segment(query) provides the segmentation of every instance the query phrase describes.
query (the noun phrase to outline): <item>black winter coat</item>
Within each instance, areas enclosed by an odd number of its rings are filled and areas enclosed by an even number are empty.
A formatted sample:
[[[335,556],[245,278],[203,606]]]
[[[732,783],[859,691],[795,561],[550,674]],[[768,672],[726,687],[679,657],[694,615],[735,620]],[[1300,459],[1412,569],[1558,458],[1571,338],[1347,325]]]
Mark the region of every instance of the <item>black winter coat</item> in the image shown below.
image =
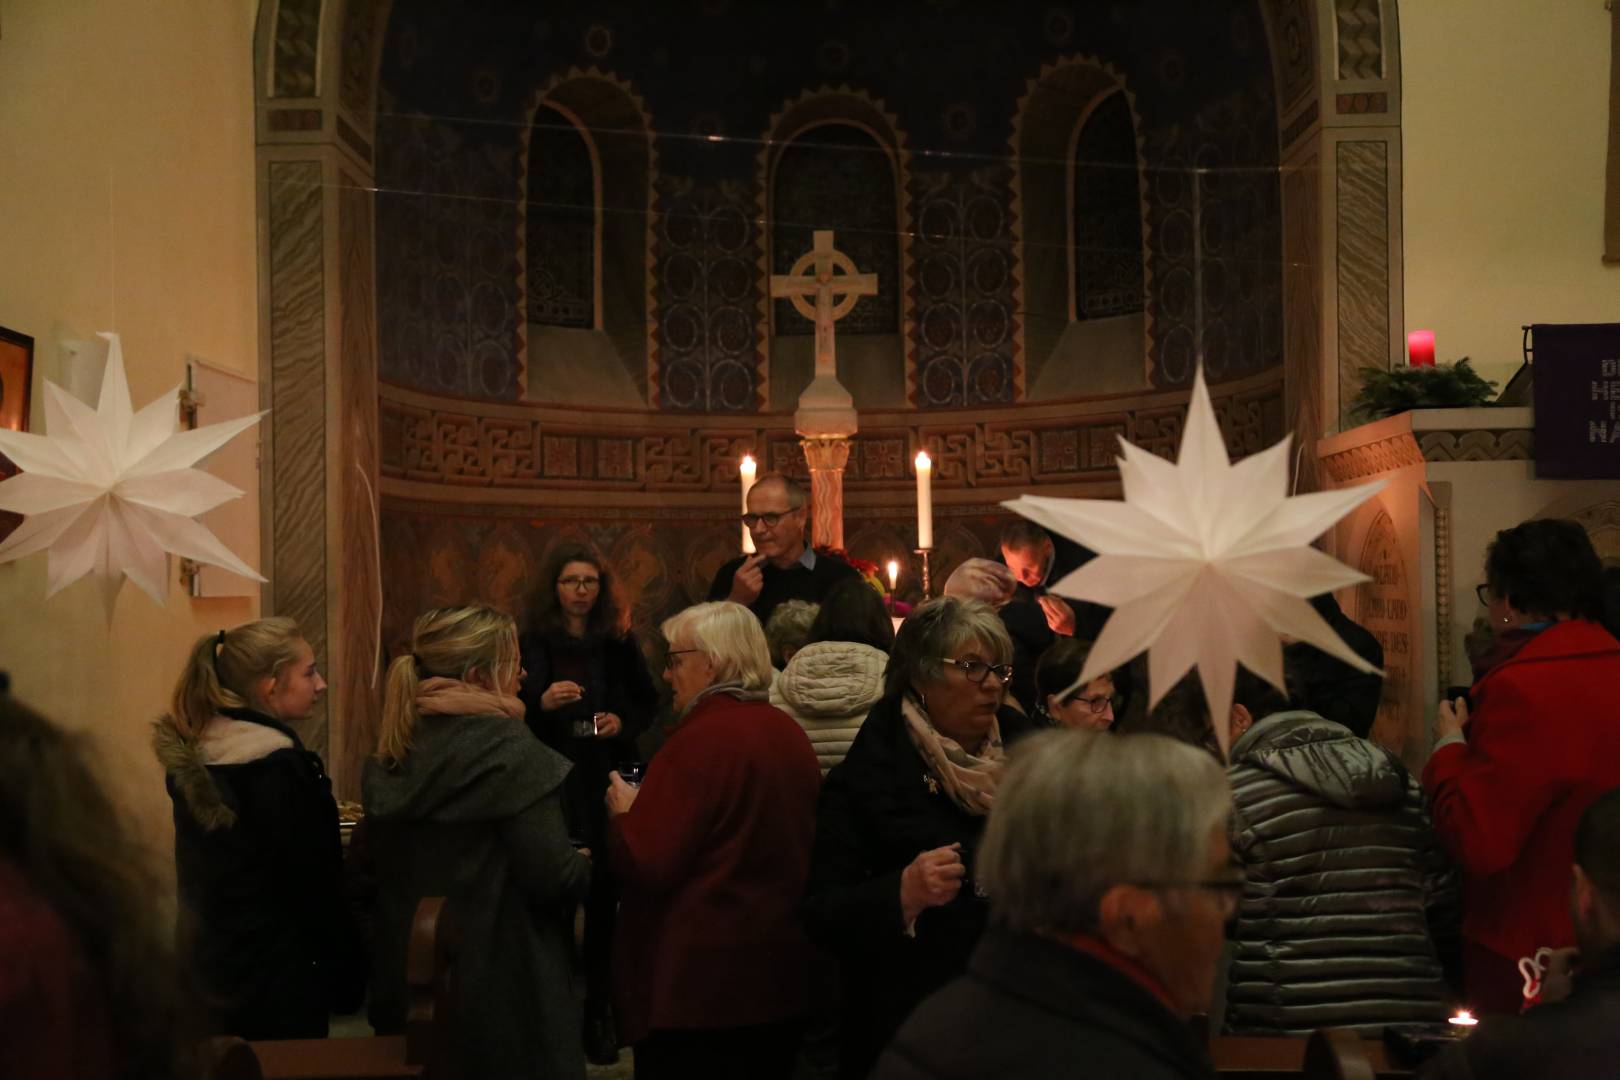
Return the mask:
[[[1299,710],[1264,717],[1232,745],[1230,773],[1234,801],[1235,848],[1245,864],[1247,882],[1233,936],[1234,954],[1228,981],[1226,1027],[1233,1034],[1302,1035],[1323,1027],[1350,1026],[1372,1035],[1391,1023],[1435,1021],[1447,1015],[1445,986],[1433,934],[1456,933],[1456,883],[1430,828],[1419,786],[1394,754],[1315,714]]]
[[[906,731],[897,701],[885,700],[873,706],[843,762],[828,773],[821,791],[805,918],[812,941],[838,955],[842,974],[840,1076],[863,1078],[898,1026],[922,999],[962,972],[987,923],[988,902],[975,888],[974,863],[986,819],[962,812],[929,776]],[[915,937],[906,935],[900,905],[900,877],[905,868],[919,853],[958,842],[969,875],[952,903],[924,911],[915,922]],[[1004,745],[1028,731],[1029,720],[1005,706],[998,716]]]
[[[342,894],[342,853],[336,805],[319,755],[305,750],[293,729],[251,709],[227,709],[206,730],[201,742],[184,740],[167,717],[155,726],[154,748],[166,771],[166,786],[173,801],[182,944],[188,950],[225,1033],[249,1039],[325,1038],[329,1013],[357,1010],[366,980],[365,949]]]
[[[1097,1078],[1101,1080],[1184,1080],[1214,1077],[1206,1050],[1182,1021],[1143,987],[1101,961],[1056,941],[997,928],[986,935],[973,955],[968,970],[922,1004],[900,1030],[872,1074],[872,1080],[1048,1080],[1052,1078]]]
[[[518,692],[526,707],[526,723],[535,736],[574,764],[562,788],[563,807],[570,834],[594,850],[601,846],[605,833],[605,796],[608,772],[622,763],[639,759],[635,740],[647,728],[658,706],[658,692],[634,635],[581,641],[556,634],[533,632],[520,638],[521,656],[527,673]],[[556,711],[541,709],[542,694],[554,682],[570,677],[558,672],[559,660],[586,669],[585,697]],[[576,737],[571,733],[574,719],[589,720],[594,712],[612,712],[620,718],[623,728],[616,738]]]

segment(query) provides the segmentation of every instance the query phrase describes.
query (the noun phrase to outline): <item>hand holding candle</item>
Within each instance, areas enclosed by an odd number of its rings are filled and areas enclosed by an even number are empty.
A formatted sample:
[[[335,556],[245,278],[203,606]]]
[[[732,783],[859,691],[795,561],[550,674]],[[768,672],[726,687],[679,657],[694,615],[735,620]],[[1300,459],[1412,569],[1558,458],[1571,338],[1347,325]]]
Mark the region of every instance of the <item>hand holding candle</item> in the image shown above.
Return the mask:
[[[932,466],[931,459],[926,451],[919,451],[915,459],[917,483],[918,549],[927,550],[933,548],[931,480]]]

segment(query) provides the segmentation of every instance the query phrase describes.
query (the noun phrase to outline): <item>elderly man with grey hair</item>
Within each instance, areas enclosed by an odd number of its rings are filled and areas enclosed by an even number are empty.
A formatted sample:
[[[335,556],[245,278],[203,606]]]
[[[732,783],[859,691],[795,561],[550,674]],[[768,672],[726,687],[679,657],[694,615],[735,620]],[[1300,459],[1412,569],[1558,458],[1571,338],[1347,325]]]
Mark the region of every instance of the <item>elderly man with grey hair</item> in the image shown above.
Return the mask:
[[[977,878],[990,896],[993,923],[974,953],[966,973],[924,1002],[903,1026],[872,1074],[875,1080],[946,1080],[1075,1077],[1187,1078],[1214,1076],[1206,1050],[1185,1021],[1208,1007],[1224,933],[1244,884],[1228,846],[1229,788],[1220,764],[1201,750],[1155,734],[1116,736],[1069,730],[1043,732],[1021,743],[999,793],[978,859]]]
[[[989,918],[985,892],[977,881],[976,854],[987,816],[996,803],[1005,763],[1004,744],[1028,730],[1028,720],[1003,704],[1013,648],[995,611],[983,603],[942,597],[923,604],[899,627],[885,672],[883,695],[869,712],[843,761],[829,772],[821,793],[805,918],[813,940],[840,956],[842,994],[839,1076],[864,1078],[897,1027],[922,999],[962,971]]]

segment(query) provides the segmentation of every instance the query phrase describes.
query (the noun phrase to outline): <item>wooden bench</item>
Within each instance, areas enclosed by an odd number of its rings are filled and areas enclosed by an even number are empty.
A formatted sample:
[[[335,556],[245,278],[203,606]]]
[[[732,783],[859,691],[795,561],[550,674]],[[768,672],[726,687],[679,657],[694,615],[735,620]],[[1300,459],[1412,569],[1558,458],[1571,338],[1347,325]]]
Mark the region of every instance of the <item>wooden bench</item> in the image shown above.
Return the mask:
[[[453,953],[453,927],[444,898],[434,897],[421,900],[414,915],[407,958],[408,1014],[405,1035],[249,1042],[234,1038],[212,1039],[203,1050],[205,1080],[460,1080],[452,1054],[450,1034],[454,974]]]
[[[1273,1080],[1283,1077],[1302,1077],[1313,1080],[1395,1080],[1413,1076],[1414,1069],[1390,1059],[1381,1040],[1368,1038],[1346,1029],[1329,1029],[1314,1033],[1310,1038],[1251,1036],[1218,1036],[1210,1040],[1211,1055],[1217,1074],[1225,1080]]]

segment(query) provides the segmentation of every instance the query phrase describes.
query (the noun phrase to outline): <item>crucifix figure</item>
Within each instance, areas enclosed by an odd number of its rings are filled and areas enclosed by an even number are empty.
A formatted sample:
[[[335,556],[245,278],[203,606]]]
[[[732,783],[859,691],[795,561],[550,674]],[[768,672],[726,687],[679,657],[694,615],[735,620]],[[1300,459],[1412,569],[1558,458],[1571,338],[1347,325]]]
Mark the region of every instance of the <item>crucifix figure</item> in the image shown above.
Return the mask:
[[[800,257],[787,275],[772,275],[770,285],[772,298],[789,298],[798,312],[815,322],[815,363],[813,379],[800,397],[794,420],[812,476],[812,542],[818,546],[843,547],[842,476],[849,450],[849,439],[859,428],[852,397],[837,379],[834,323],[849,312],[862,296],[877,295],[877,275],[858,272],[851,258],[833,247],[833,232],[819,229],[813,233],[813,249]]]

